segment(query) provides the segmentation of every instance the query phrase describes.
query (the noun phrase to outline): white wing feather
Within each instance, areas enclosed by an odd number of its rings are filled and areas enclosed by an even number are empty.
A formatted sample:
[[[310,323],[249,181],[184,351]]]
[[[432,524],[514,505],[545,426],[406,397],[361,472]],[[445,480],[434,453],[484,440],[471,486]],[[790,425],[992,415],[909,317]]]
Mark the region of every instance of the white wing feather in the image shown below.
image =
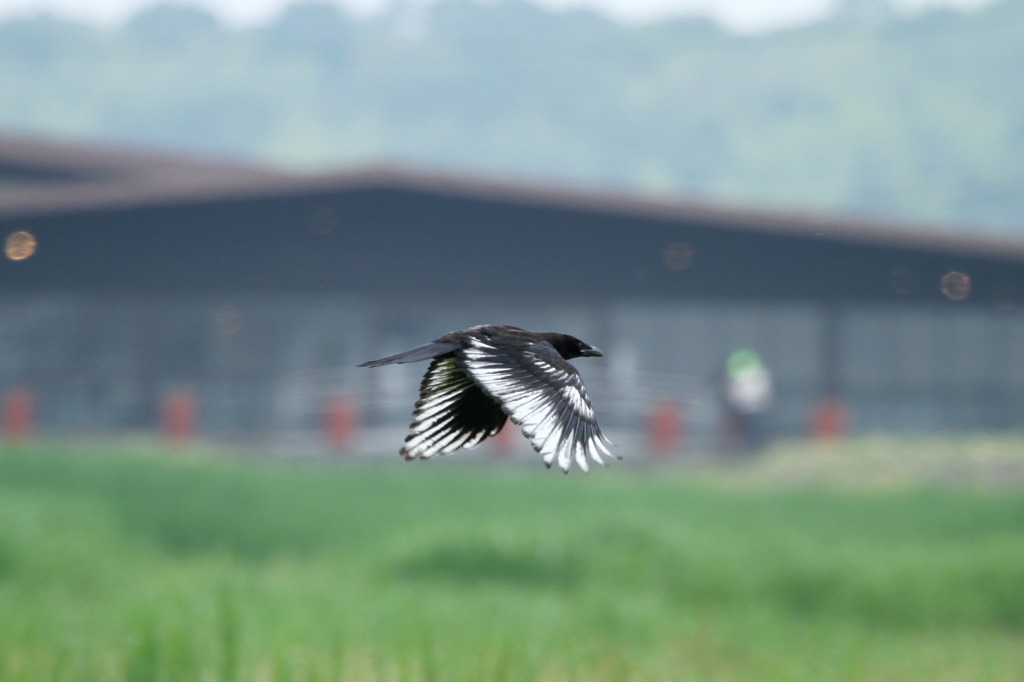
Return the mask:
[[[555,462],[567,473],[574,461],[584,472],[589,470],[588,460],[604,465],[603,455],[611,456],[607,439],[603,436],[579,373],[551,348],[537,346],[516,352],[474,337],[458,354],[465,371],[485,392],[499,402],[510,419],[518,425],[548,466]]]

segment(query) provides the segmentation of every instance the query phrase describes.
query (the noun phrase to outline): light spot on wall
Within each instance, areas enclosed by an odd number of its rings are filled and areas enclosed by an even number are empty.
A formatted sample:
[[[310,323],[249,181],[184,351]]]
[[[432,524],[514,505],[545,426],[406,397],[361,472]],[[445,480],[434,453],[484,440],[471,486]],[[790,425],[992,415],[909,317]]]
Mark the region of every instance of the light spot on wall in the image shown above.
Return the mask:
[[[942,294],[952,300],[963,300],[970,297],[972,285],[970,275],[959,271],[951,271],[944,274],[940,281]]]
[[[666,267],[673,270],[684,270],[693,266],[695,258],[695,251],[692,246],[684,242],[675,242],[668,245],[663,252],[663,257]]]
[[[22,261],[28,259],[36,252],[37,246],[37,241],[34,235],[27,231],[22,230],[14,232],[8,235],[5,242],[5,254],[8,259],[16,261]]]
[[[214,312],[213,317],[215,324],[216,333],[220,336],[230,336],[240,331],[243,325],[242,316],[239,310],[233,306],[229,305],[223,305]]]

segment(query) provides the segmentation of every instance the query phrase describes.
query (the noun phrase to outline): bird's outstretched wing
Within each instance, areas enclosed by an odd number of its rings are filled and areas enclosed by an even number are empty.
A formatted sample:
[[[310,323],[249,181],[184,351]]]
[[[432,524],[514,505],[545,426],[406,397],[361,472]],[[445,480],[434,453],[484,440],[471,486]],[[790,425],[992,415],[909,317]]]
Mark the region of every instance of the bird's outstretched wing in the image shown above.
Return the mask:
[[[508,419],[500,407],[491,399],[464,372],[452,354],[433,359],[421,383],[420,394],[414,410],[412,424],[401,453],[407,459],[427,459],[477,445],[486,438],[497,434]]]
[[[473,337],[456,356],[468,375],[489,395],[501,404],[506,414],[517,424],[549,467],[556,461],[566,473],[574,460],[583,471],[589,471],[588,459],[604,465],[602,455],[611,455],[608,442],[598,425],[581,377],[575,368],[547,343],[517,344],[504,344],[492,337]]]

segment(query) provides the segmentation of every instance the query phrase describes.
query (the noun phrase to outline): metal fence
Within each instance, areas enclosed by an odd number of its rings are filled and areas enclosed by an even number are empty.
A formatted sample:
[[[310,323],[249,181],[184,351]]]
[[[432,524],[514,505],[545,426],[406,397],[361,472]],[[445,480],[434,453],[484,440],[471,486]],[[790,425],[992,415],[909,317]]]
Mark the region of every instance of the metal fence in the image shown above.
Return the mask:
[[[1013,311],[969,308],[850,306],[837,312],[812,304],[697,303],[624,300],[585,304],[472,300],[438,303],[345,298],[279,297],[169,298],[40,294],[0,298],[0,390],[30,392],[36,430],[59,435],[102,434],[162,428],[169,396],[191,395],[195,402],[195,427],[204,437],[306,448],[330,447],[323,433],[333,405],[344,399],[362,436],[352,440],[353,447],[380,449],[382,441],[402,437],[425,365],[406,365],[370,370],[354,367],[358,362],[423,343],[449,330],[484,322],[508,322],[528,328],[571,332],[605,349],[604,359],[577,361],[606,429],[617,440],[644,444],[654,405],[676,404],[686,449],[713,449],[721,425],[715,379],[728,353],[738,347],[756,348],[774,374],[777,397],[767,418],[771,434],[803,433],[830,371],[836,375],[855,430],[917,430],[1019,428],[1024,424],[1024,318]],[[838,315],[838,366],[830,370],[825,338],[828,315]]]

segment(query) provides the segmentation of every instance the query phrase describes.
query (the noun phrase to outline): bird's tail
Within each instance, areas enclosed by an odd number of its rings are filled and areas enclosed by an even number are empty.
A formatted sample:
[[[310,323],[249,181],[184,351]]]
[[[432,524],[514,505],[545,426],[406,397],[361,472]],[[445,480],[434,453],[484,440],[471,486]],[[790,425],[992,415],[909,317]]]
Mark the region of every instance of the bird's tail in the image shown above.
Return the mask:
[[[359,364],[358,367],[375,367],[390,364],[396,364],[416,362],[436,357],[453,351],[459,348],[458,344],[432,342],[397,354]]]

